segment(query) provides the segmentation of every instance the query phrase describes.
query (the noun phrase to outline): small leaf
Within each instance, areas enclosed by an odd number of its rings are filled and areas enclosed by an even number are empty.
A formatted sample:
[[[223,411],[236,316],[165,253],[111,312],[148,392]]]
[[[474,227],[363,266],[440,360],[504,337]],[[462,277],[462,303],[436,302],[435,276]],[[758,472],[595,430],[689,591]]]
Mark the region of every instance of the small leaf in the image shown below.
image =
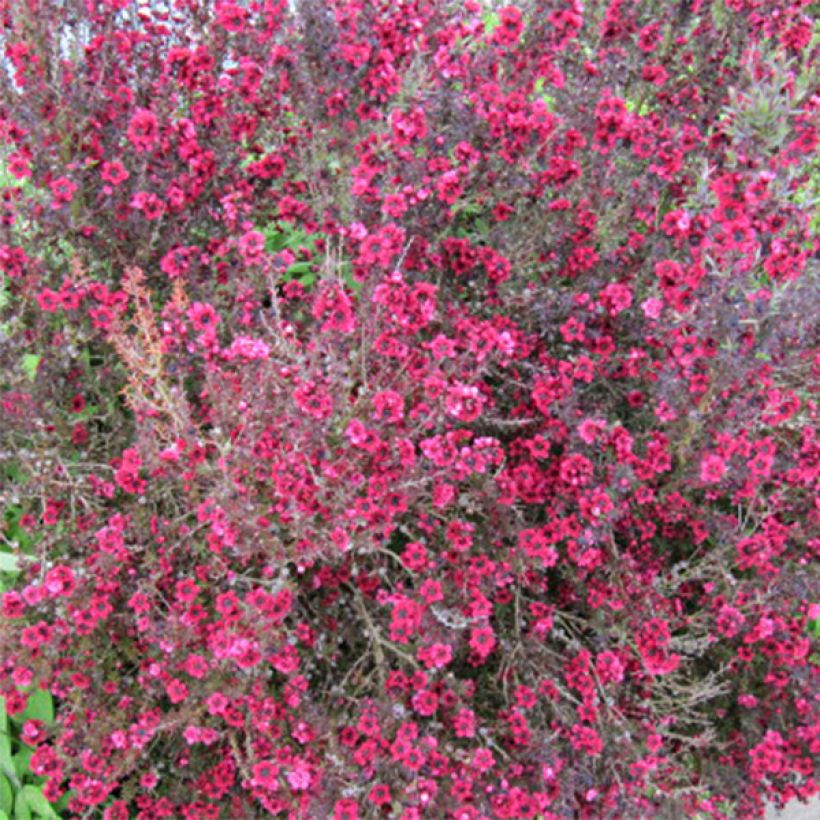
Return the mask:
[[[31,774],[30,769],[30,760],[34,752],[32,748],[24,746],[20,751],[13,755],[12,760],[15,773],[20,780],[24,780],[27,776]]]
[[[14,782],[16,782],[16,777],[11,750],[11,739],[9,732],[8,716],[5,707],[5,698],[0,695],[0,770]]]
[[[31,785],[25,785],[18,796],[24,795],[29,808],[39,817],[52,818],[58,818],[58,816],[49,802],[38,787]]]
[[[500,18],[498,14],[494,12],[486,12],[483,16],[484,29],[487,35],[490,35],[500,24]]]
[[[5,552],[0,552],[0,571],[5,572],[18,572],[21,570],[20,561],[20,557],[11,553]]]
[[[21,722],[28,720],[40,720],[47,724],[53,723],[54,719],[54,713],[53,698],[49,692],[39,688],[29,694],[26,708],[22,714]]]
[[[305,244],[306,235],[303,231],[296,229],[298,230],[290,230],[287,232],[285,240],[283,244],[285,248],[291,249],[295,249]]]
[[[32,816],[26,797],[21,790],[16,796],[14,808],[14,820],[31,820]]]
[[[11,784],[8,779],[4,774],[0,773],[0,811],[5,813],[13,811],[14,793]]]
[[[58,814],[67,811],[68,804],[76,795],[75,790],[67,790],[54,804],[55,810]]]
[[[363,283],[353,277],[352,273],[348,270],[343,272],[342,276],[345,283],[354,293],[358,294],[362,290]]]
[[[38,354],[25,354],[23,355],[21,367],[26,374],[30,381],[34,381],[37,373],[38,367],[42,357]]]
[[[313,265],[309,262],[297,262],[289,267],[287,271],[287,276],[291,279],[305,273],[310,273]]]

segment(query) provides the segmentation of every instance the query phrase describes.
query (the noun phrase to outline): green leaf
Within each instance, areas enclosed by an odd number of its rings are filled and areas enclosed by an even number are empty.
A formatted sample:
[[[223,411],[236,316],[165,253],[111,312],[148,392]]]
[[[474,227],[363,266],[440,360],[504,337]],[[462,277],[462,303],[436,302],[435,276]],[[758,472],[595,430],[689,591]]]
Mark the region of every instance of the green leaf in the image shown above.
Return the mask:
[[[362,290],[363,283],[354,278],[350,269],[343,272],[342,276],[345,283],[354,293],[358,294]]]
[[[251,152],[244,158],[240,162],[240,166],[243,170],[253,163],[258,161],[260,159],[260,155]]]
[[[487,35],[490,35],[500,24],[500,16],[495,12],[488,12],[483,15],[484,28]]]
[[[4,774],[0,773],[0,811],[5,813],[13,811],[14,793],[11,784],[8,779]]]
[[[10,820],[9,814],[6,811],[0,810],[0,820]]]
[[[19,780],[24,780],[27,775],[31,774],[30,767],[30,760],[34,752],[32,748],[24,746],[20,751],[13,755],[12,760],[15,772]]]
[[[642,101],[639,103],[632,100],[627,100],[625,104],[627,109],[631,113],[637,113],[641,116],[647,116],[651,111],[651,107],[647,101]]]
[[[14,810],[14,820],[31,820],[32,816],[26,797],[21,791],[16,795]]]
[[[18,572],[21,570],[20,563],[20,557],[16,555],[6,552],[0,552],[0,571],[5,572]]]
[[[294,278],[303,274],[310,273],[313,263],[309,262],[297,262],[290,266],[287,271],[288,278]]]
[[[36,816],[47,818],[58,818],[58,816],[43,793],[38,787],[31,785],[25,785],[18,795],[18,799],[24,795],[29,808]]]
[[[301,246],[305,246],[312,247],[313,243],[313,238],[309,236],[299,229],[288,233],[284,246],[285,247],[292,250],[297,249]]]
[[[17,482],[25,482],[26,478],[19,461],[9,461],[4,465],[4,469],[9,480]],[[6,514],[7,519],[11,513],[17,512],[17,521],[22,515],[22,509],[17,505],[7,507]]]
[[[9,733],[9,722],[7,713],[5,707],[5,698],[0,695],[0,770],[15,783],[16,781],[16,772],[15,774],[11,750],[11,737]]]
[[[38,367],[42,357],[38,354],[29,354],[31,353],[23,355],[21,366],[23,370],[26,374],[30,381],[34,381],[36,377]]]
[[[21,718],[21,722],[28,720],[40,720],[47,724],[53,723],[54,719],[54,712],[53,699],[51,695],[48,691],[39,688],[29,694],[26,708],[22,714]]]
[[[68,803],[76,796],[76,792],[73,790],[68,790],[54,803],[55,809],[58,813],[65,812],[68,807]]]

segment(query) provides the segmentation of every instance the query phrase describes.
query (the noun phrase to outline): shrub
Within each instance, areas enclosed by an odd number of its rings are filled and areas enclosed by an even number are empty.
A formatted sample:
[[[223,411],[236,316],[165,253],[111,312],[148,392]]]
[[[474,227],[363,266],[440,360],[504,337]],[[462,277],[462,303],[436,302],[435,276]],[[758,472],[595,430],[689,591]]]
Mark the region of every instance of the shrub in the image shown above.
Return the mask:
[[[135,3],[128,0],[4,0],[0,124],[6,165],[0,245],[4,541],[0,630],[7,737],[0,744],[0,809],[46,813],[41,797],[70,817],[487,817],[760,816],[764,800],[807,798],[818,791],[818,512],[816,223],[816,34],[809,3],[750,0],[626,3],[529,0],[501,8],[443,0]]]

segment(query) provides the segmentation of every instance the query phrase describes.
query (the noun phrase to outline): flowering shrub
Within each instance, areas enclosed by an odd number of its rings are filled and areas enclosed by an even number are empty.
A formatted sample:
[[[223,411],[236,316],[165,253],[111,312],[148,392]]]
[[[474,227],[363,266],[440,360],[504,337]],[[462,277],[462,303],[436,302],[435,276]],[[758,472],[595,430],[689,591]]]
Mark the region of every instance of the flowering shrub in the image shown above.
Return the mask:
[[[812,218],[817,176],[816,34],[805,0],[698,0],[636,3],[527,0],[497,8],[467,0],[330,0],[140,3],[129,0],[1,0],[6,69],[0,76],[0,129],[6,166],[0,232],[4,551],[0,555],[0,684],[8,730],[0,745],[0,810],[82,817],[456,817],[760,816],[764,800],[806,798],[818,792],[818,531],[817,344],[817,243]]]

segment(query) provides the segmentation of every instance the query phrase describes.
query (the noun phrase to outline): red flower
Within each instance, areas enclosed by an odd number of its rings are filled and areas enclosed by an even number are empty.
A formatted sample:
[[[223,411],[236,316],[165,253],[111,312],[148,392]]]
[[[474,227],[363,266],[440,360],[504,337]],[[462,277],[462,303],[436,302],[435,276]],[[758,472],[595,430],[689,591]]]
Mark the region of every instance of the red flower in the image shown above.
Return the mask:
[[[177,704],[183,702],[188,696],[188,690],[185,684],[180,679],[171,679],[166,685],[166,692],[172,703]]]
[[[217,19],[217,23],[227,31],[235,33],[243,32],[248,15],[248,10],[239,5],[229,2],[217,3],[216,9]]]
[[[50,183],[50,188],[52,192],[53,196],[51,207],[56,210],[60,208],[64,205],[72,201],[78,186],[66,177],[63,176]]]
[[[496,644],[496,639],[492,628],[488,626],[483,627],[477,627],[472,629],[469,644],[481,660],[485,660],[492,652]]]
[[[117,186],[129,178],[129,173],[119,161],[111,161],[109,162],[104,162],[101,168],[101,176],[103,180]]]
[[[270,790],[277,790],[280,786],[278,779],[280,769],[278,765],[271,760],[266,760],[255,764],[252,768],[253,785]]]
[[[7,167],[12,176],[19,180],[27,178],[31,176],[31,171],[27,157],[19,153],[14,153],[9,156],[7,163]]]
[[[0,613],[4,618],[13,619],[18,619],[23,617],[25,613],[25,605],[22,598],[18,592],[14,591],[4,592],[0,600]]]
[[[382,784],[377,784],[371,788],[368,797],[370,801],[379,806],[382,806],[390,804],[392,800],[391,794],[389,786]]]
[[[159,137],[158,121],[156,115],[148,109],[138,109],[132,116],[127,132],[127,136],[137,152],[148,152],[157,144]]]
[[[589,755],[595,757],[600,755],[603,750],[603,743],[598,733],[593,727],[576,724],[571,728],[570,742],[574,749],[585,752]]]
[[[492,41],[500,45],[507,46],[514,45],[518,40],[523,30],[522,13],[516,6],[508,6],[499,10],[498,15],[498,25],[492,33]]]
[[[475,737],[476,727],[475,713],[470,709],[462,709],[455,715],[454,722],[455,733],[457,737],[466,738]]]
[[[412,770],[417,771],[425,764],[425,757],[422,751],[417,748],[410,748],[401,756],[401,763]]]
[[[335,802],[333,820],[359,820],[359,808],[357,802],[350,798],[345,798]]]
[[[719,456],[712,454],[706,456],[701,460],[700,469],[700,477],[702,482],[708,484],[719,483],[726,473],[726,462]]]

